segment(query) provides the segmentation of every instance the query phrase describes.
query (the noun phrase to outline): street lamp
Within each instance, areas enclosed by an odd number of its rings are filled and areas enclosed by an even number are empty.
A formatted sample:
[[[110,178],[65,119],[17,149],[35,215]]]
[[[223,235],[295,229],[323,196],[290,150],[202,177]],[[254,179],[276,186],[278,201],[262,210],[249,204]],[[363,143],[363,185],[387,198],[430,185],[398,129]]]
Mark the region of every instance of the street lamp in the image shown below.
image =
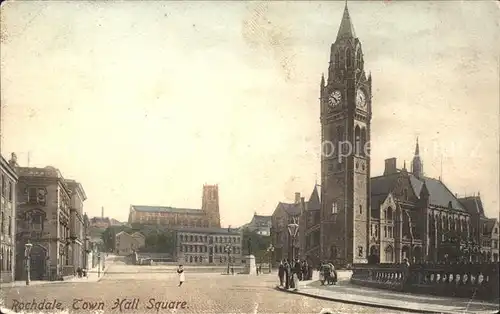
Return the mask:
[[[274,247],[271,243],[267,249],[267,251],[269,255],[269,273],[273,272],[272,271],[272,253],[273,253],[275,248]]]
[[[30,285],[30,259],[31,261],[30,255],[32,244],[31,244],[28,239],[28,243],[25,244],[25,250],[26,268],[26,285]]]
[[[288,230],[289,234],[292,238],[292,262],[295,258],[295,254],[294,250],[295,248],[294,244],[295,242],[295,238],[299,229],[299,226],[297,222],[296,221],[296,217],[292,217],[292,223],[288,224]]]
[[[227,274],[231,273],[230,272],[230,267],[231,257],[230,255],[232,251],[232,246],[231,244],[227,244],[225,247],[225,253],[226,251],[228,255],[228,259]]]

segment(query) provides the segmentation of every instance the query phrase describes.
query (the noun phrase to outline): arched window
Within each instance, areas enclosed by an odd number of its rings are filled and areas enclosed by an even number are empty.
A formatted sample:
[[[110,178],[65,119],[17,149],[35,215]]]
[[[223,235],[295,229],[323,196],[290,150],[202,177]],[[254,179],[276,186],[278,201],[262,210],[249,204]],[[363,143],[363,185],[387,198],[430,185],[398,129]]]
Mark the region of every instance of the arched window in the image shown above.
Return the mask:
[[[335,54],[335,68],[339,69],[338,68],[340,67],[340,55],[338,51]]]
[[[367,146],[367,139],[366,130],[367,129],[363,128],[361,130],[361,155],[364,156],[368,156],[369,154]]]
[[[355,155],[360,155],[361,151],[361,139],[360,134],[361,132],[359,126],[356,126],[355,131],[355,144],[354,151]]]
[[[387,212],[387,220],[393,220],[393,211],[391,207],[388,207]]]
[[[385,250],[385,261],[388,263],[393,263],[394,261],[394,251],[392,246],[390,245],[388,245]]]
[[[349,68],[353,67],[352,66],[351,51],[348,47],[345,52],[346,63],[346,67]]]

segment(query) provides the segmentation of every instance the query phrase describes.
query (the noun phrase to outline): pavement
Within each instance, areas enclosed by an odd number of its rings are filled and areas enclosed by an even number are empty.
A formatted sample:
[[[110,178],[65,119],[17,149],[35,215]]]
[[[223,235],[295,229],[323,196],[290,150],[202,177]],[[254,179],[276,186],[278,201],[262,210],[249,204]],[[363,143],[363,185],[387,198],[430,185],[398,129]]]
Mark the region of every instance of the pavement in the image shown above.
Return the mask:
[[[17,309],[19,313],[39,313],[43,311],[21,310],[22,306],[45,306],[44,313],[52,313],[179,313],[302,313],[306,314],[317,313],[408,313],[404,311],[391,311],[370,307],[318,299],[278,291],[274,288],[278,279],[276,272],[257,276],[222,276],[218,273],[186,272],[186,282],[178,288],[178,276],[169,269],[159,269],[145,272],[143,267],[116,262],[110,264],[106,275],[98,281],[82,284],[77,281],[68,281],[38,286],[23,286],[2,288],[2,298],[4,302],[2,313],[7,313],[7,308]],[[55,306],[61,309],[58,311],[51,311]]]
[[[66,282],[96,282],[102,279],[111,264],[115,262],[115,259],[120,258],[115,256],[107,256],[105,262],[101,265],[101,269],[99,271],[99,266],[94,267],[87,272],[87,277],[80,278],[77,276],[66,276],[63,281],[54,281],[36,280],[30,281],[30,286],[37,286],[51,284],[58,284]],[[6,283],[1,283],[0,286],[1,289],[13,287],[17,287],[26,286],[25,280],[21,281],[17,281]],[[105,268],[102,268],[103,264]]]
[[[278,290],[311,297],[318,299],[327,300],[371,307],[420,313],[443,313],[447,314],[466,313],[498,313],[500,307],[498,303],[492,303],[480,300],[457,298],[445,297],[397,292],[362,287],[350,284],[348,280],[340,280],[337,285],[323,286],[316,280],[300,282],[299,291],[287,290],[277,286]]]

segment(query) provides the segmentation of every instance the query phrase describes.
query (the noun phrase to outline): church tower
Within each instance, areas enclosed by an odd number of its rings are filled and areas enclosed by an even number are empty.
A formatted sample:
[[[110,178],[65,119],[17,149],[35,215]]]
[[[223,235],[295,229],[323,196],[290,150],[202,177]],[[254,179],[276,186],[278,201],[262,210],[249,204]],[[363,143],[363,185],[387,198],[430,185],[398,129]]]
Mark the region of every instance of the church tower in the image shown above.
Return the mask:
[[[220,228],[220,219],[219,204],[218,185],[203,185],[202,207],[202,211],[203,210],[209,227],[215,227]]]
[[[361,43],[356,36],[346,3],[336,40],[331,46],[330,58],[327,81],[322,75],[320,86],[320,112],[322,143],[321,172],[322,189],[321,230],[320,246],[322,259],[334,261],[339,264],[366,263],[368,254],[370,215],[370,157],[369,153],[371,108],[371,76],[366,77]]]

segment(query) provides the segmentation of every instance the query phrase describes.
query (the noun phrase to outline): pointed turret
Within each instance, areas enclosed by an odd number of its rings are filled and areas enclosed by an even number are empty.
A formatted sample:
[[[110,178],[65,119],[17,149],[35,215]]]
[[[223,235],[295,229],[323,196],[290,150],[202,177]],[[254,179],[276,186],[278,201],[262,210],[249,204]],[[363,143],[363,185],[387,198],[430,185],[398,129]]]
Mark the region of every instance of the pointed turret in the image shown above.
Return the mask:
[[[325,82],[324,73],[322,73],[321,79],[321,83],[320,84],[322,88],[325,86]]]
[[[339,29],[337,37],[337,41],[338,39],[347,38],[356,38],[356,37],[353,25],[350,16],[347,4],[346,0],[345,7],[342,19]]]
[[[423,176],[423,167],[422,162],[420,158],[419,149],[418,137],[417,136],[415,151],[412,163],[412,173],[418,178],[422,178]]]

